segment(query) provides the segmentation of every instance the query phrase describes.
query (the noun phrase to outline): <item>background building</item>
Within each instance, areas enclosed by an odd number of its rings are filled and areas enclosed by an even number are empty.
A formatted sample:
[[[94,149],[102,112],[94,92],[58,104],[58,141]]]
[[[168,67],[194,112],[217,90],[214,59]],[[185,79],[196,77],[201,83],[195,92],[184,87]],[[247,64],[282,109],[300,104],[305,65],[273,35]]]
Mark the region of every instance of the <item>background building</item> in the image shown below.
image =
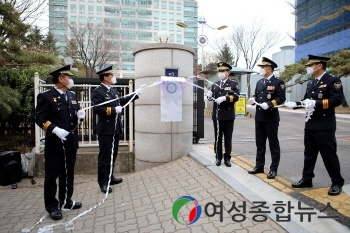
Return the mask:
[[[122,71],[129,71],[132,75],[135,68],[134,63],[133,49],[141,44],[156,42],[159,31],[164,31],[169,34],[171,42],[187,45],[195,49],[195,61],[197,61],[198,53],[197,39],[198,31],[197,27],[185,29],[176,26],[177,21],[183,22],[189,25],[193,25],[197,24],[198,12],[198,5],[197,0],[49,0],[49,30],[55,37],[62,53],[71,37],[71,31],[70,27],[83,27],[87,25],[92,25],[107,29],[113,37],[113,41],[118,44],[118,48],[114,57],[118,57],[117,60],[108,61],[106,65],[113,64],[115,69]]]
[[[297,46],[295,50],[295,62],[299,62],[301,58],[307,58],[307,54],[324,55],[334,55],[337,51],[345,49],[350,49],[350,0],[296,0],[296,32],[295,36]]]

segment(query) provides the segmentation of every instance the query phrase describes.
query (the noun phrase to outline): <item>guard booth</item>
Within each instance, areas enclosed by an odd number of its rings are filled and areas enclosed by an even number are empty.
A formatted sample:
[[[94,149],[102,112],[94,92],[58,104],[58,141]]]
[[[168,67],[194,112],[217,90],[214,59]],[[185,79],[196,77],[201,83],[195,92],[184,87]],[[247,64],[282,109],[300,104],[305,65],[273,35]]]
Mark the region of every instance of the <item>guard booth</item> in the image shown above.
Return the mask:
[[[195,80],[194,83],[195,84],[203,88],[201,88],[194,86],[193,89],[193,139],[193,143],[198,143],[198,142],[200,138],[204,138],[204,110],[205,106],[204,97],[204,86],[204,80]]]

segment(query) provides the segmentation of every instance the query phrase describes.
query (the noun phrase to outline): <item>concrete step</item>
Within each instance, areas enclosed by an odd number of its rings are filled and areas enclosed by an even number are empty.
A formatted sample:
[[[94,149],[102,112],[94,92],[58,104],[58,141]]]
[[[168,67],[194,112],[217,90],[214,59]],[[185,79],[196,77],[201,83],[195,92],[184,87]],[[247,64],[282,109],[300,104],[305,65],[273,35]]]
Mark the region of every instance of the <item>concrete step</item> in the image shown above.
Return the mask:
[[[97,174],[97,168],[98,154],[99,152],[98,147],[88,147],[83,148],[79,148],[77,154],[75,168],[75,175],[82,174]],[[118,152],[117,158],[115,164],[114,173],[130,173],[134,172],[135,156],[134,152],[128,152],[129,148],[126,146],[120,146]],[[40,153],[35,155],[35,166],[34,175],[37,177],[45,177],[45,163],[44,154]]]

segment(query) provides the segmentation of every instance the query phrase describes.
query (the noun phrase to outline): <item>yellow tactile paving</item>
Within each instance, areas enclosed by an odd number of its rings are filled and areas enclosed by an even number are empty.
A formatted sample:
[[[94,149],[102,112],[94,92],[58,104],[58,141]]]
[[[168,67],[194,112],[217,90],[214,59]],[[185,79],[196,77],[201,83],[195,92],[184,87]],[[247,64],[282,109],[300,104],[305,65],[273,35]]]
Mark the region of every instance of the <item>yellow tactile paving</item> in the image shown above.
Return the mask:
[[[327,194],[329,188],[320,188],[318,189],[314,189],[301,192],[304,195],[321,203],[325,205],[328,203],[334,208],[338,210],[338,212],[344,215],[345,216],[350,217],[350,196],[346,194],[343,192],[340,194],[336,196],[331,196]]]
[[[343,192],[339,195],[333,196],[328,195],[328,188],[320,188],[318,189],[312,189],[300,192],[302,194],[325,205],[328,203],[334,208],[338,210],[338,212],[345,216],[350,217],[350,196]],[[300,189],[295,189],[291,188],[291,181],[285,179],[279,176],[274,179],[267,179],[266,174],[264,174],[268,172],[265,168],[265,173],[256,174],[260,179],[281,191],[288,194]],[[231,161],[237,165],[248,171],[254,167],[255,163],[250,161],[247,159],[233,152],[231,154],[232,156]],[[213,144],[208,145],[211,149],[215,148]]]

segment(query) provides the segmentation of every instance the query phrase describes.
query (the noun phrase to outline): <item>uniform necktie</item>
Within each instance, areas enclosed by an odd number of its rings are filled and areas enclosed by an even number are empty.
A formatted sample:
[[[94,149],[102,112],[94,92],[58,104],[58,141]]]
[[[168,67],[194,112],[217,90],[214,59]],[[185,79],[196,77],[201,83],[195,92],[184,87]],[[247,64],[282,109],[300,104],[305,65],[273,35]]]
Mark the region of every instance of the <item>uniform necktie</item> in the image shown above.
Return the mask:
[[[225,82],[221,81],[220,86],[220,88],[223,88],[224,87],[224,83]]]
[[[267,79],[264,79],[264,85],[268,84],[267,83]]]
[[[63,98],[67,101],[67,92],[63,92],[62,94]]]
[[[319,80],[317,79],[315,79],[314,83],[314,87],[316,87],[318,83]]]

